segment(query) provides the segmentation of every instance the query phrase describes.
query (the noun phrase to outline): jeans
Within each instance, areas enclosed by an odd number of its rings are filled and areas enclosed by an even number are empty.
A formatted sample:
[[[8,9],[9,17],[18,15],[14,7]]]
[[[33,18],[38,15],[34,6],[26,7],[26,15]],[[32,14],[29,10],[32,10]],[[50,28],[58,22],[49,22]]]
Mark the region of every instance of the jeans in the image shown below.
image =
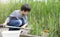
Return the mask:
[[[10,20],[9,23],[7,23],[8,26],[12,26],[19,27],[23,26],[25,24],[23,19],[19,20],[13,19],[14,20]],[[18,28],[9,28],[9,30],[21,30]]]

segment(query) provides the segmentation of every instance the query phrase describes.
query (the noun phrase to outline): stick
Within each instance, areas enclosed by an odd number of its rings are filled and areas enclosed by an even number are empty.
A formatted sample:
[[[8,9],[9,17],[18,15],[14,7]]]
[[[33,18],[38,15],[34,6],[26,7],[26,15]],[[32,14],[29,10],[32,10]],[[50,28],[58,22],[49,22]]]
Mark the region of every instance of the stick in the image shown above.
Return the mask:
[[[0,23],[0,28],[18,28],[27,30],[31,30],[28,28],[24,28],[20,27],[10,26],[5,26],[1,24]]]

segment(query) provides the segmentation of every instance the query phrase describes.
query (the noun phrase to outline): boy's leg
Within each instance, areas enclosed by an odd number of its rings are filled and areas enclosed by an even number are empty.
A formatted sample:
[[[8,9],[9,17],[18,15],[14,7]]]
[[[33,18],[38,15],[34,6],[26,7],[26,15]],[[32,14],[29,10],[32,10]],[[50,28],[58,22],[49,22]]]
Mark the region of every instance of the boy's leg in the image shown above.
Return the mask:
[[[14,26],[19,27],[21,24],[22,23],[21,20],[12,20],[7,24],[10,26]],[[9,28],[9,30],[19,30],[19,28]]]

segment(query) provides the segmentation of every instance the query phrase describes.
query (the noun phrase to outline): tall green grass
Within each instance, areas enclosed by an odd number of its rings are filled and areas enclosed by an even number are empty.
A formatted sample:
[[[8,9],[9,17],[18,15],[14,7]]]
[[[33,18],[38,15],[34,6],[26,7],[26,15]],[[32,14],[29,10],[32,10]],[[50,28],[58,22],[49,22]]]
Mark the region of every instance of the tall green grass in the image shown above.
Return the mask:
[[[58,34],[57,32],[60,32],[58,26],[59,28],[60,26],[59,19],[60,21],[59,17],[60,19],[59,15],[60,17],[60,1],[56,2],[54,1],[56,0],[51,1],[53,0],[46,2],[48,3],[42,2],[38,2],[28,1],[28,3],[29,3],[31,7],[31,11],[28,16],[29,26],[30,27],[33,29],[30,31],[30,34],[35,35],[41,35],[41,32],[46,29],[50,30],[49,31],[49,37],[58,37],[58,35],[60,35],[60,33]],[[4,4],[0,3],[0,23],[3,23],[6,18],[11,12],[15,10],[20,9],[20,6],[25,3],[27,2],[20,3],[20,2],[16,3],[12,3]]]

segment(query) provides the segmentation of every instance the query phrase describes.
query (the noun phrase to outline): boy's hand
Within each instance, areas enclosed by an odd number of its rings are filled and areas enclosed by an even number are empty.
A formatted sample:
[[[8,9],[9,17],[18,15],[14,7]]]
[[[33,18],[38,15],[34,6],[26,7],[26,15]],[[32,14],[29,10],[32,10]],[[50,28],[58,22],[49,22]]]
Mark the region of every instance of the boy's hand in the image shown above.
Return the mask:
[[[0,24],[0,28],[3,28],[7,25]]]
[[[7,25],[7,22],[6,22],[4,23],[3,24],[3,25]]]
[[[22,28],[25,28],[26,27],[28,23],[27,23],[23,25]]]
[[[7,24],[7,22],[6,22],[2,24],[4,28]]]

